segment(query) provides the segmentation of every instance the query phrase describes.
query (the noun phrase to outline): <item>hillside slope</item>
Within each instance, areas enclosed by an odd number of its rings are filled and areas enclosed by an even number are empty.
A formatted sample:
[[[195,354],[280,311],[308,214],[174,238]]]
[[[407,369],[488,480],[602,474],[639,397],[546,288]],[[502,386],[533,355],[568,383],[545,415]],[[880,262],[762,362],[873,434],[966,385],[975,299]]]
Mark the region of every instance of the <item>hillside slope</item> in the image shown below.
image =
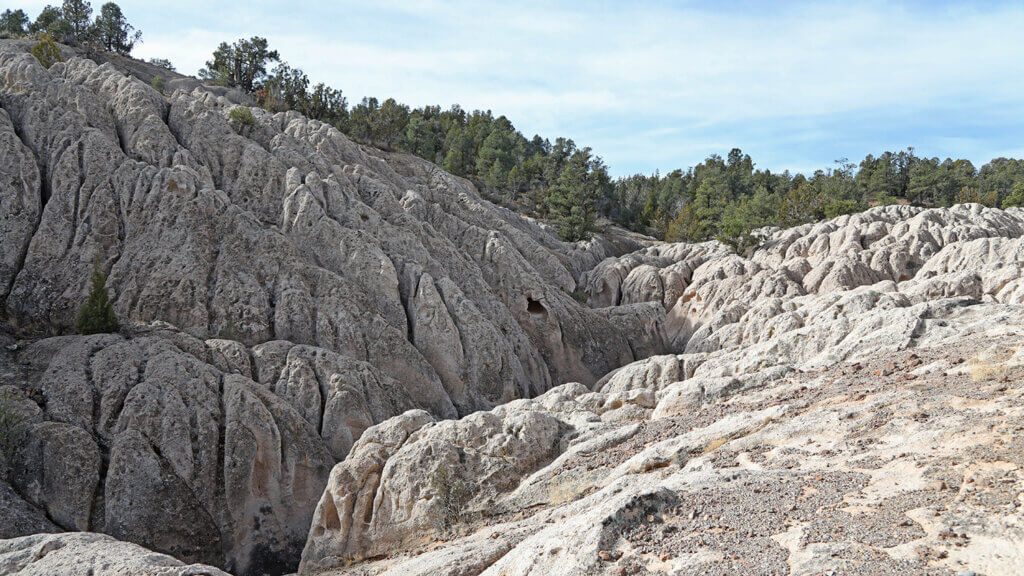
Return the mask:
[[[218,564],[241,573],[277,572],[296,566],[312,511],[330,469],[367,427],[415,407],[445,419],[542,393],[561,381],[590,381],[651,351],[663,351],[661,307],[643,304],[627,316],[589,309],[572,297],[579,275],[607,255],[607,242],[566,244],[540,225],[481,199],[473,185],[417,158],[358,146],[331,127],[290,112],[272,115],[255,108],[252,124],[230,119],[238,96],[176,79],[168,85],[182,87],[166,97],[142,81],[146,65],[133,61],[127,73],[65,51],[68,60],[45,70],[20,41],[0,41],[0,300],[11,349],[5,352],[3,378],[30,429],[28,442],[13,456],[12,486],[61,529],[106,532],[192,561]],[[95,262],[104,273],[122,327],[120,336],[60,337],[20,346],[15,339],[70,334]]]

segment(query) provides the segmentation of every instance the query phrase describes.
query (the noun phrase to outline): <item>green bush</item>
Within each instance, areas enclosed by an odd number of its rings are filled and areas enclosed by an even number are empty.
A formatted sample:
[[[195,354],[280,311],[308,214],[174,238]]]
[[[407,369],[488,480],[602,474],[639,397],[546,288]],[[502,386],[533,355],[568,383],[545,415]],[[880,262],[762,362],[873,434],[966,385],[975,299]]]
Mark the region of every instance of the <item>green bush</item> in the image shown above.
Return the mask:
[[[1024,207],[1024,181],[1019,181],[1014,184],[1010,193],[1003,200],[1001,205],[1004,209],[1012,207]]]
[[[229,318],[221,329],[217,332],[217,338],[221,339],[238,341],[242,341],[242,334],[235,324],[232,319]]]
[[[249,127],[255,125],[255,119],[250,108],[242,106],[238,106],[230,110],[229,117],[232,122],[242,127]]]
[[[62,62],[63,58],[60,50],[52,36],[44,33],[40,37],[39,41],[33,46],[30,52],[44,67],[49,68],[56,62]]]
[[[978,203],[988,207],[994,207],[998,205],[998,192],[995,190],[990,190],[986,192],[982,192],[977,188],[964,186],[960,191],[955,194],[954,199],[954,204]]]
[[[464,508],[470,497],[470,491],[466,483],[459,478],[452,475],[450,471],[446,466],[442,465],[430,475],[430,486],[436,493],[437,502],[436,513],[433,519],[434,528],[439,532],[446,535],[450,535],[457,524],[465,518]]]
[[[584,305],[588,305],[589,298],[586,292],[580,289],[576,289],[569,293],[571,297],[579,303]]]
[[[156,90],[162,94],[164,90],[164,78],[160,75],[155,75],[150,84]]]
[[[81,335],[104,333],[112,333],[118,331],[118,320],[109,299],[109,295],[105,285],[107,277],[100,269],[98,262],[95,262],[91,278],[91,287],[86,301],[81,308],[77,317],[76,326]]]

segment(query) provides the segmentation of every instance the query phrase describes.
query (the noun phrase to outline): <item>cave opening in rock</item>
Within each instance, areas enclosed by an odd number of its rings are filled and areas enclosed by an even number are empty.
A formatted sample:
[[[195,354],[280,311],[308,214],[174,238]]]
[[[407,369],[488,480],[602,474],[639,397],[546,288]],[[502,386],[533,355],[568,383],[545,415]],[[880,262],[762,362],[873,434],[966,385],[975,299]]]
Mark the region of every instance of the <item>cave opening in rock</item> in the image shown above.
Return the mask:
[[[541,302],[530,297],[527,297],[527,311],[532,315],[539,316],[546,315],[546,309]]]

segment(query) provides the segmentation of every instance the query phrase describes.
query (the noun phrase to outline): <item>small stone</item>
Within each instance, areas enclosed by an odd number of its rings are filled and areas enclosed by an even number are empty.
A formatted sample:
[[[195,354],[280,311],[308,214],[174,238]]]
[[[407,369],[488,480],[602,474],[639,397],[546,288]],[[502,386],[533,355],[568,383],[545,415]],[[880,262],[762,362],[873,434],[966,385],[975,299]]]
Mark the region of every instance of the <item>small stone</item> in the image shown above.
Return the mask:
[[[617,560],[622,557],[622,552],[618,551],[614,551],[600,550],[598,554],[599,559],[606,562],[613,562]]]

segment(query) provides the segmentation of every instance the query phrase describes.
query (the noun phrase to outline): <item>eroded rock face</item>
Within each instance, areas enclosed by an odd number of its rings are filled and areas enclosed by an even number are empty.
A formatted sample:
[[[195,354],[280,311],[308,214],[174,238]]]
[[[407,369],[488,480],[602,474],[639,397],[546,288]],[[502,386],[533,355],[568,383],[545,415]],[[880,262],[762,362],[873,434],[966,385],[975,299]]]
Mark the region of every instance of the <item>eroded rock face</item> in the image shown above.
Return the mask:
[[[0,508],[3,512],[4,521],[0,526],[0,540],[41,533],[60,532],[59,528],[46,518],[44,513],[24,500],[7,482],[0,481]]]
[[[123,335],[59,336],[0,351],[0,385],[13,387],[27,436],[12,458],[10,483],[18,496],[61,530],[101,531],[192,562],[212,563],[246,575],[293,571],[331,465],[346,456],[365,430],[410,410],[422,410],[439,421],[541,393],[568,379],[591,383],[613,369],[664,348],[665,310],[653,306],[627,315],[591,310],[573,298],[579,276],[606,256],[640,244],[630,237],[566,245],[544,226],[482,200],[473,185],[415,157],[360,147],[331,127],[293,113],[271,115],[255,108],[254,126],[234,126],[228,117],[239,96],[170,77],[168,97],[149,87],[147,64],[109,57],[102,66],[63,47],[66,61],[45,69],[27,51],[32,43],[0,40],[0,299],[4,338],[62,335],[71,331],[95,262],[104,272]]]
[[[356,559],[388,553],[427,543],[443,535],[459,518],[476,513],[494,503],[497,495],[512,490],[521,476],[538,467],[555,452],[564,432],[558,420],[542,413],[498,410],[494,412],[478,412],[459,421],[431,422],[425,412],[411,412],[372,429],[360,440],[349,459],[332,473],[330,484],[318,507],[311,538],[307,545],[307,556],[314,558],[326,550],[332,559]],[[349,529],[341,538],[345,543],[340,550],[335,547],[338,528]],[[329,562],[311,560],[310,569]],[[350,494],[372,496],[368,498],[349,498]]]
[[[189,561],[223,564],[240,573],[280,572],[293,566],[304,543],[313,508],[333,463],[328,441],[298,408],[251,378],[251,373],[226,373],[211,363],[224,352],[219,342],[208,345],[184,333],[159,330],[132,338],[110,335],[62,337],[39,341],[13,355],[26,391],[11,392],[23,417],[25,438],[12,454],[11,483],[28,502],[46,512],[46,517],[65,530],[104,532]],[[327,369],[325,380],[335,379],[339,388],[354,377]],[[42,410],[25,393],[41,398]],[[281,370],[278,379],[289,377]]]
[[[667,328],[668,348],[680,352],[711,352],[764,340],[812,322],[816,312],[849,317],[852,312],[834,309],[842,293],[861,287],[886,294],[885,303],[871,303],[868,308],[889,306],[901,308],[949,297],[991,298],[1006,303],[1021,303],[1019,263],[1024,222],[1024,211],[1016,207],[1005,211],[973,204],[937,209],[889,206],[772,233],[750,259],[728,254],[718,243],[665,245],[648,248],[622,257],[606,259],[580,280],[593,307],[608,307],[634,302],[661,302],[668,311]],[[841,329],[833,337],[846,336]]]
[[[580,282],[581,288],[587,295],[592,306],[599,308],[639,302],[655,301],[662,302],[666,309],[670,308],[692,280],[694,270],[710,260],[726,256],[730,251],[716,241],[699,244],[676,243],[653,246],[619,257],[606,258],[582,276]]]
[[[546,229],[481,199],[472,185],[412,156],[363,149],[329,126],[292,113],[269,115],[257,109],[254,127],[233,126],[227,118],[232,103],[200,88],[165,98],[143,82],[112,67],[76,57],[46,70],[16,42],[0,42],[0,145],[6,151],[0,173],[5,219],[0,224],[5,240],[0,261],[0,293],[17,328],[59,333],[71,327],[94,259],[105,272],[122,323],[166,321],[197,337],[233,339],[251,346],[279,339],[312,346],[368,363],[405,387],[416,404],[443,418],[542,392],[554,383],[569,380],[591,382],[634,357],[627,339],[650,340],[650,335],[627,333],[571,298],[584,261],[608,254],[606,246],[565,245]]]
[[[0,351],[0,391],[19,418],[24,435],[7,465],[14,490],[4,512],[24,518],[25,526],[9,536],[19,536],[37,525],[67,530],[103,532],[191,562],[215,563],[240,574],[282,573],[294,569],[305,542],[313,510],[324,489],[332,464],[344,457],[365,430],[419,406],[409,388],[365,362],[316,347],[278,340],[249,347],[235,341],[219,339],[205,341],[158,323],[129,337],[110,335],[54,337]]]
[[[0,254],[0,299],[6,296],[25,258],[29,243],[39,222],[42,205],[41,183],[38,169],[31,151],[20,141],[7,112],[0,110],[0,154],[5,159],[0,165],[0,234],[5,246]]]
[[[424,411],[411,411],[367,430],[345,461],[337,465],[316,511],[300,570],[308,573],[376,556],[384,556],[423,545],[458,532],[469,519],[493,515],[498,509],[513,512],[508,503],[511,494],[522,489],[521,480],[562,454],[578,432],[577,426],[588,429],[601,419],[591,412],[579,420],[585,405],[597,411],[608,402],[604,395],[593,395],[581,384],[572,384],[554,389],[534,400],[515,401],[488,412],[478,412],[462,419],[436,422]],[[629,398],[631,404],[643,403],[643,399]]]

